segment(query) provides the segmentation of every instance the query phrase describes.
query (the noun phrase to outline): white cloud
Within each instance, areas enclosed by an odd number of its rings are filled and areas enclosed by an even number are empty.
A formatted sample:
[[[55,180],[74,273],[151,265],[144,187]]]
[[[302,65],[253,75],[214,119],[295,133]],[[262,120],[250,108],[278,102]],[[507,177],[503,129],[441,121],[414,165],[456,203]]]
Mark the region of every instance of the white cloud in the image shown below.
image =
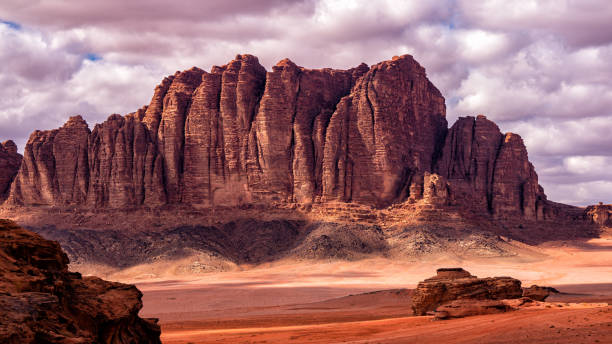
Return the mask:
[[[610,161],[612,141],[612,2],[603,0],[485,1],[454,0],[424,1],[307,0],[299,1],[267,0],[263,3],[245,0],[220,2],[188,0],[178,0],[171,6],[162,0],[106,1],[79,5],[67,0],[27,2],[8,0],[0,2],[0,20],[16,22],[20,25],[0,25],[0,139],[14,138],[21,147],[32,130],[58,127],[70,114],[81,113],[92,125],[112,113],[128,113],[149,102],[155,85],[166,75],[195,65],[205,69],[228,62],[238,53],[252,53],[268,68],[286,56],[304,67],[350,68],[364,62],[371,64],[405,53],[412,54],[427,70],[429,76],[446,97],[450,124],[459,116],[484,113],[505,131],[513,131],[523,136],[542,183],[551,199],[580,204],[592,201],[586,194],[602,195],[597,187],[605,189],[612,178],[604,169]],[[89,62],[87,54],[94,54],[102,59]]]
[[[612,166],[612,156],[570,156],[564,158],[564,167],[571,173],[586,176],[591,176],[603,178],[612,176],[612,172],[610,169]]]

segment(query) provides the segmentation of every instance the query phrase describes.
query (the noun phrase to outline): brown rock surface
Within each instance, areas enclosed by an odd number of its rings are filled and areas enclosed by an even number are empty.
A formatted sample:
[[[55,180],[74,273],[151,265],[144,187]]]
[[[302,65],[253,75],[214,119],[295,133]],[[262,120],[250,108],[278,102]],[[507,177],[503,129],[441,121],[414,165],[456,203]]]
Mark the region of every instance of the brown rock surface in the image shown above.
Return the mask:
[[[605,204],[599,203],[601,204],[588,206],[585,210],[585,215],[594,223],[598,225],[608,227],[612,227],[612,204]]]
[[[11,183],[18,171],[23,157],[17,151],[17,147],[13,141],[8,140],[0,144],[0,201],[4,200],[10,188]]]
[[[437,307],[434,313],[434,318],[439,319],[460,318],[469,316],[502,313],[515,309],[503,300],[482,300],[462,299],[460,300],[454,300]]]
[[[461,117],[451,128],[447,136],[441,158],[438,162],[437,172],[448,179],[453,202],[460,202],[478,210],[487,210],[498,217],[518,215],[530,219],[543,218],[546,197],[538,183],[538,177],[528,159],[526,149],[520,136],[512,133],[502,134],[497,125],[482,115],[475,117]]]
[[[155,320],[138,318],[138,313],[142,306],[142,293],[132,285],[104,281],[95,277],[81,277],[79,273],[67,272],[68,258],[56,242],[46,240],[35,234],[17,227],[12,221],[0,220],[0,320],[0,342],[7,343],[159,343],[160,330]]]
[[[413,296],[413,303],[412,307],[416,315],[424,315],[428,312],[436,310],[440,306],[455,300],[493,300],[514,299],[522,297],[521,281],[510,277],[477,278],[471,275],[462,269],[438,269],[438,275],[420,282],[417,287]],[[492,308],[497,308],[496,304],[492,304]]]
[[[348,97],[342,98],[328,125],[323,162],[323,200],[351,201],[379,206],[385,206],[412,196],[420,199],[421,194],[412,195],[411,183],[422,183],[422,174],[432,169],[433,160],[446,132],[445,108],[444,99],[440,93],[426,77],[425,70],[410,56],[406,55],[374,65],[356,84]]]
[[[539,301],[545,301],[548,296],[553,293],[560,293],[557,289],[550,287],[544,287],[533,285],[529,287],[523,288],[523,297],[526,297],[532,300]]]
[[[33,132],[25,149],[24,161],[11,187],[9,199],[11,204],[116,208],[153,207],[175,204],[200,207],[293,204],[349,202],[380,208],[396,203],[420,201],[438,207],[453,205],[502,218],[544,219],[547,202],[520,136],[513,134],[502,134],[497,126],[483,116],[460,118],[451,129],[447,129],[444,98],[427,77],[424,69],[408,54],[369,67],[364,64],[349,70],[305,69],[285,58],[267,72],[252,55],[238,55],[232,62],[207,72],[195,67],[166,78],[156,88],[149,105],[127,116],[113,115],[90,131],[80,116],[73,117],[60,129]]]
[[[80,204],[84,203],[87,196],[90,170],[87,157],[88,141],[90,131],[86,122],[79,116],[73,116],[61,128],[47,131],[36,131],[31,134],[24,152],[24,161],[12,185],[9,199],[19,204],[40,204],[57,205]]]

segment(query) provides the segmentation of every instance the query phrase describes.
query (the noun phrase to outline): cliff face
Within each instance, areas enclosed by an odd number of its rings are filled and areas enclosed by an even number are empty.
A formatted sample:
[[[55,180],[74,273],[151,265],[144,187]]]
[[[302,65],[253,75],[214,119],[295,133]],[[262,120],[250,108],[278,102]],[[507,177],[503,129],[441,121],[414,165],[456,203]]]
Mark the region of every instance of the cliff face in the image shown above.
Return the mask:
[[[501,216],[512,214],[536,218],[545,199],[520,137],[513,134],[503,135],[495,124],[483,118],[461,118],[449,131],[446,123],[444,98],[426,76],[425,70],[409,54],[369,67],[363,64],[350,70],[305,69],[286,59],[281,61],[268,72],[251,55],[238,55],[234,61],[206,72],[195,67],[166,78],[156,88],[150,105],[126,116],[113,115],[90,131],[81,117],[73,117],[60,129],[32,133],[25,150],[24,161],[11,187],[9,200],[12,204],[99,207],[114,208],[179,204],[207,207],[214,205],[234,206],[255,203],[308,203],[336,201],[360,203],[380,207],[408,200],[432,199],[441,204],[466,203],[478,210]]]
[[[17,151],[17,147],[13,141],[10,140],[0,143],[0,201],[4,200],[10,188],[10,186],[21,165],[22,157]]]
[[[44,239],[38,235],[20,228],[10,221],[0,219],[0,319],[0,343],[107,343],[111,344],[134,343],[160,343],[160,329],[155,320],[138,318],[138,312],[142,308],[141,293],[135,286],[105,281],[95,277],[83,277],[78,273],[68,271],[68,258],[60,248],[58,243]]]
[[[449,131],[445,141],[442,155],[436,166],[437,172],[448,179],[449,190],[454,201],[459,201],[475,209],[486,209],[495,216],[522,216],[533,219],[545,217],[546,196],[538,183],[538,178],[532,164],[529,162],[526,149],[520,136],[512,133],[502,134],[497,125],[480,114],[477,118],[471,117],[459,118]]]

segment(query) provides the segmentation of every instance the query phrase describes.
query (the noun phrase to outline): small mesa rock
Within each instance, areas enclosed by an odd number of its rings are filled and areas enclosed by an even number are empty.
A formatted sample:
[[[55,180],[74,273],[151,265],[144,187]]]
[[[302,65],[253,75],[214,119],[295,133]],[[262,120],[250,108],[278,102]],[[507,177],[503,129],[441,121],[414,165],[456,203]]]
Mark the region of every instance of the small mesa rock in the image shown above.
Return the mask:
[[[533,285],[527,288],[523,288],[523,296],[537,301],[545,301],[545,299],[553,293],[560,293],[557,289],[550,287],[544,287]]]
[[[441,305],[457,300],[498,300],[520,298],[522,294],[521,282],[519,280],[509,277],[479,278],[462,269],[454,268],[456,269],[439,269],[437,275],[419,283],[413,297],[413,310],[416,315],[424,315],[431,311],[435,311]]]

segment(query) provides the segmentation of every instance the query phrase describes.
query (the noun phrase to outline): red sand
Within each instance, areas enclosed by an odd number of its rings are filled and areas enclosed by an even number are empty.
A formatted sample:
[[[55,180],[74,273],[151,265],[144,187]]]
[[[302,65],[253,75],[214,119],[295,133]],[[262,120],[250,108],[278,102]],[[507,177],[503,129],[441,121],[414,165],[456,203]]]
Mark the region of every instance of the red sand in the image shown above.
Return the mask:
[[[525,261],[520,258],[488,259],[466,261],[444,258],[422,262],[397,262],[381,259],[353,262],[303,263],[285,262],[238,271],[206,274],[190,279],[136,281],[144,296],[143,316],[160,318],[163,343],[324,343],[347,342],[372,343],[612,343],[612,307],[604,304],[612,302],[612,240],[605,238],[591,241],[582,246],[559,244],[539,248],[549,257],[541,260]],[[511,276],[519,278],[528,286],[532,284],[551,285],[566,293],[550,298],[547,306],[507,313],[433,322],[430,317],[412,317],[410,306],[410,290],[397,290],[347,297],[343,296],[384,289],[413,288],[418,281],[434,274],[436,267],[460,266],[478,276]]]

